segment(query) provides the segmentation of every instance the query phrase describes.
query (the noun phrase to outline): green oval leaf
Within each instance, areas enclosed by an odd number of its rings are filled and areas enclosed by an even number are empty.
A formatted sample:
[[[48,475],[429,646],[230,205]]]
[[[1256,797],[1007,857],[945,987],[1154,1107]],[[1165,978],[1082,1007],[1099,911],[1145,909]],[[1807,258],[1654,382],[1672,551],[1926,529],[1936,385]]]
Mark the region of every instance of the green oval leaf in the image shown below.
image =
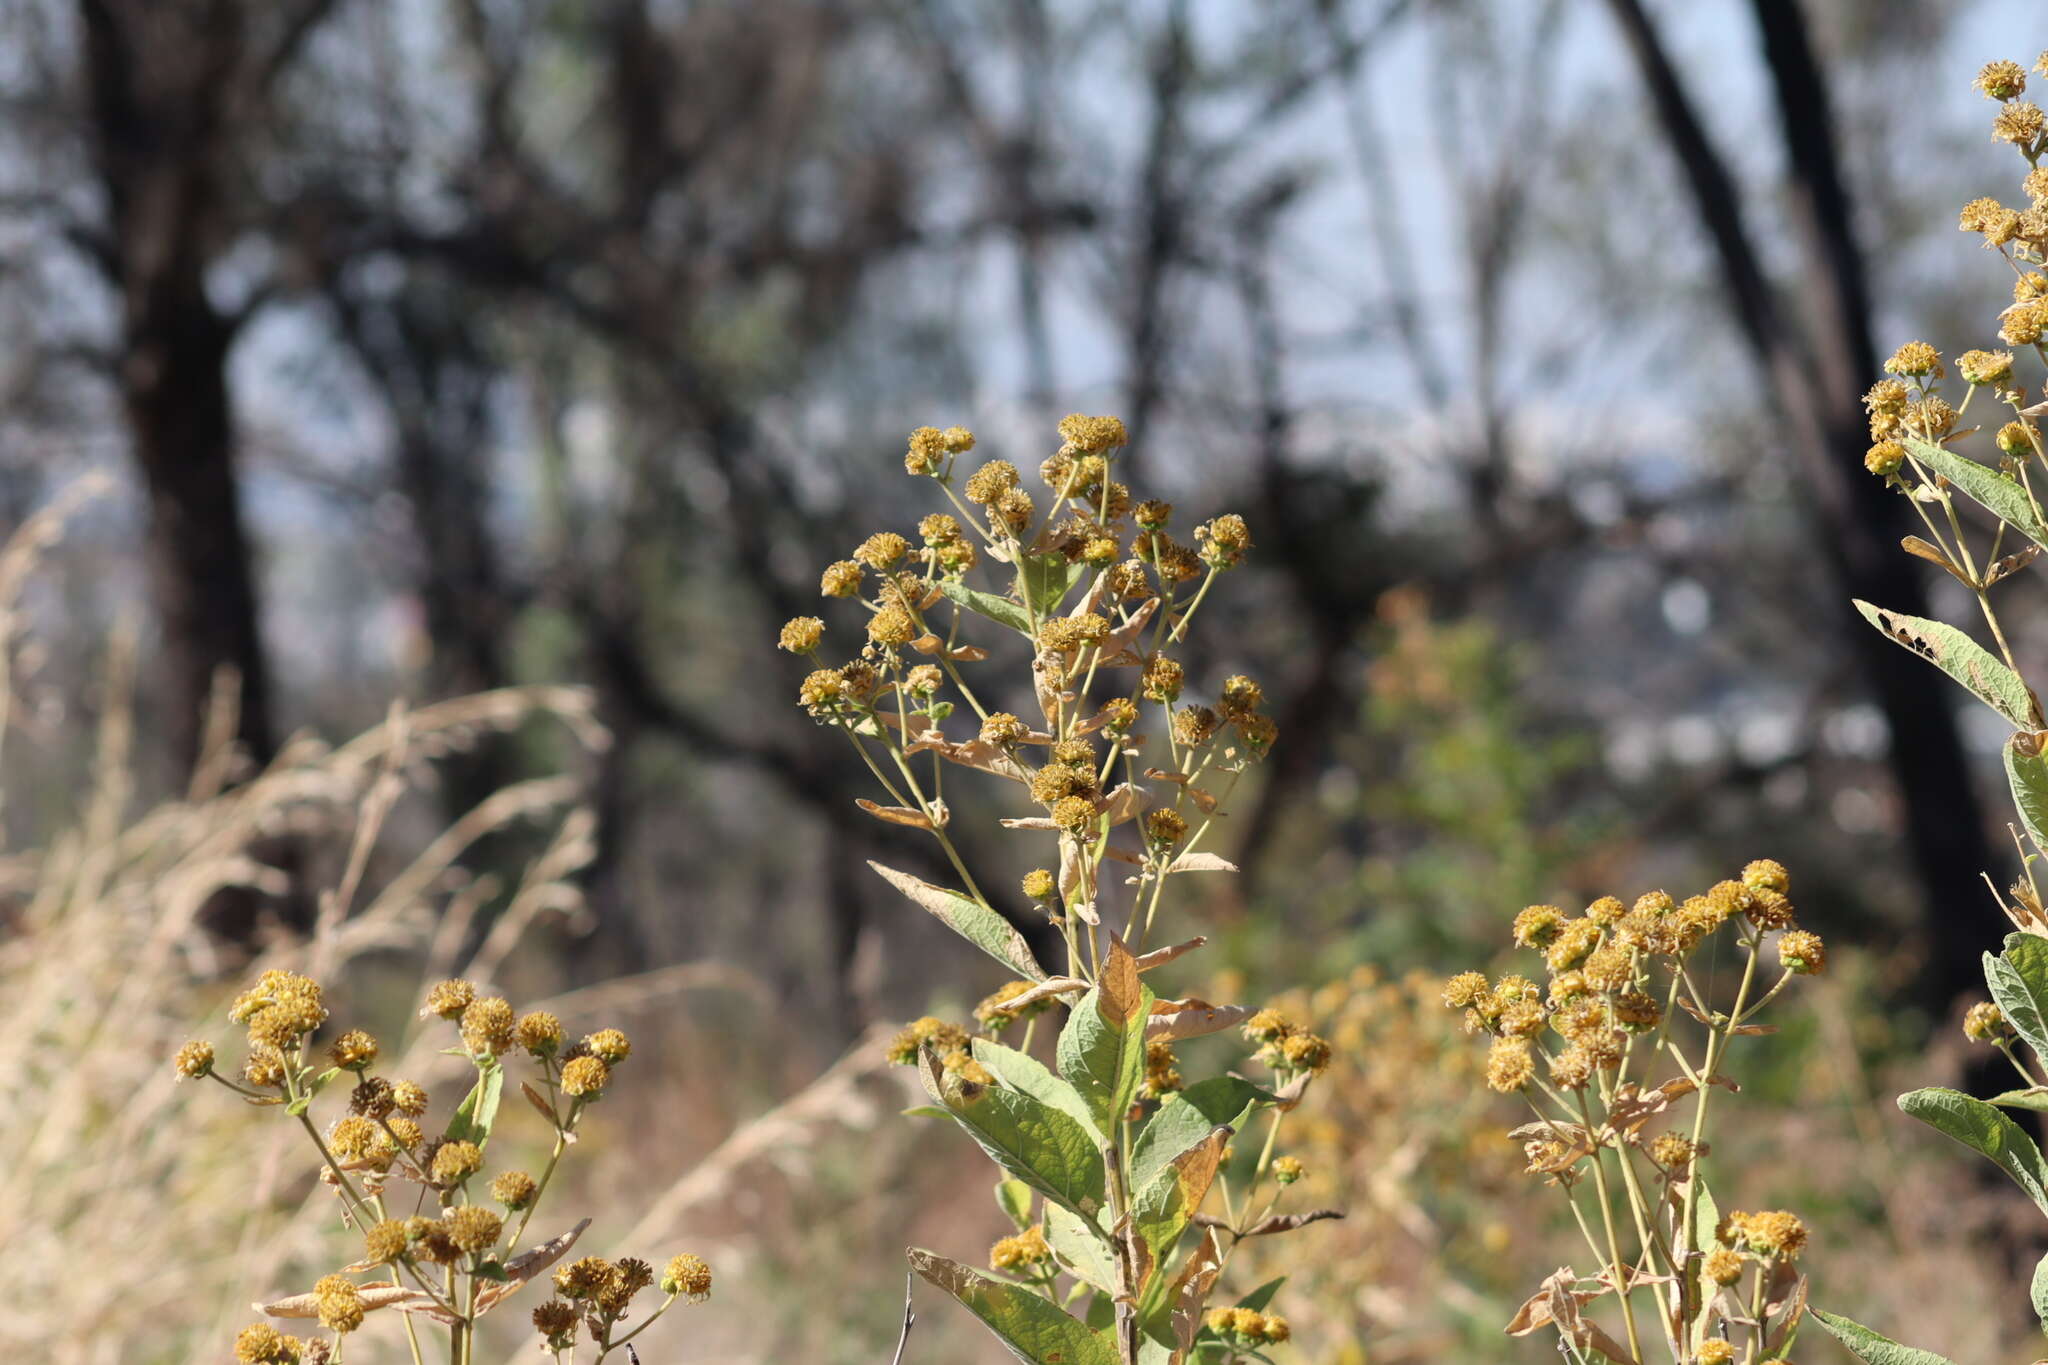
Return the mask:
[[[1093,1330],[1036,1293],[1020,1285],[998,1280],[931,1252],[913,1248],[907,1253],[912,1267],[925,1280],[948,1293],[980,1318],[1011,1354],[1031,1365],[1117,1365],[1117,1353],[1109,1337]]]
[[[2039,709],[2024,680],[1959,629],[1944,623],[1888,611],[1856,598],[1854,607],[1886,637],[1935,664],[2019,728],[2031,730],[2042,727]]]
[[[1210,1130],[1223,1124],[1242,1131],[1256,1106],[1274,1101],[1270,1093],[1240,1078],[1225,1076],[1202,1081],[1166,1098],[1139,1133],[1132,1148],[1132,1179],[1135,1187],[1144,1188],[1167,1163],[1206,1137]]]
[[[480,1148],[487,1144],[498,1112],[504,1077],[503,1069],[495,1060],[481,1066],[476,1083],[451,1117],[445,1135],[449,1141],[468,1141],[476,1143]]]
[[[1001,1168],[1043,1194],[1087,1217],[1102,1207],[1106,1194],[1105,1167],[1097,1139],[1082,1121],[1026,1093],[1002,1087],[964,1083],[949,1077],[928,1048],[918,1069],[928,1092]]]
[[[1130,1106],[1144,1071],[1145,1029],[1152,995],[1141,983],[1135,960],[1121,941],[1112,935],[1109,953],[1102,965],[1097,982],[1073,1007],[1058,1040],[1056,1053],[1060,1074],[1081,1094],[1099,1134],[1110,1136]]]
[[[2037,1053],[2048,1057],[2048,940],[2035,935],[2014,933],[2007,937],[2002,955],[1983,954],[1985,978],[1993,999],[2014,1029]]]
[[[1023,607],[1006,599],[973,589],[951,580],[938,584],[943,594],[957,604],[1028,637],[1032,634],[1030,619]]]
[[[1905,443],[1915,459],[1932,472],[1945,478],[1995,516],[2036,543],[2048,548],[2048,527],[2037,513],[2025,487],[2005,474],[1958,453],[1923,440],[1908,438]]]
[[[871,861],[867,864],[901,893],[1000,962],[1030,981],[1044,981],[1048,975],[1036,961],[1020,932],[995,910],[969,897]]]
[[[2015,806],[2027,833],[2038,849],[2048,850],[2048,755],[2026,753],[2021,746],[2023,741],[2032,742],[2029,734],[2015,734],[2008,739],[2003,750],[2004,765]]]
[[[1952,1089],[1937,1087],[1917,1090],[1898,1097],[1900,1110],[1988,1157],[2021,1186],[2044,1212],[2048,1212],[2048,1164],[2030,1137],[1996,1107]]]
[[[1869,1365],[1955,1365],[1945,1357],[1901,1345],[1847,1318],[1812,1307],[1808,1313],[1855,1356]]]

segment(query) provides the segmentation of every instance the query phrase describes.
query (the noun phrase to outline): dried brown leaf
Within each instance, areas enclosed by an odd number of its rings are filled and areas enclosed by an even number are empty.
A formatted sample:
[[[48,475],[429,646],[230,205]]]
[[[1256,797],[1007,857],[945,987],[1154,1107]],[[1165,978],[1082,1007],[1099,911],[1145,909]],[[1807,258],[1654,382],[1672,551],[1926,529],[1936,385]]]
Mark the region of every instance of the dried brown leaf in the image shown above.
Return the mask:
[[[900,806],[885,806],[865,798],[856,798],[856,805],[865,812],[886,823],[930,831],[935,828],[935,821],[921,812]]]
[[[1236,865],[1213,853],[1192,851],[1180,855],[1166,870],[1168,875],[1180,873],[1213,871],[1234,873],[1239,870]]]
[[[1298,1213],[1270,1216],[1246,1230],[1243,1236],[1247,1238],[1288,1232],[1319,1221],[1344,1219],[1346,1215],[1344,1211],[1333,1208],[1322,1208]]]
[[[1144,972],[1166,964],[1205,945],[1207,941],[1206,936],[1197,936],[1186,941],[1166,946],[1138,956],[1136,960],[1139,971]]]
[[[1253,1007],[1237,1005],[1215,1005],[1202,999],[1190,997],[1184,1000],[1155,1000],[1146,1027],[1146,1041],[1172,1041],[1211,1034],[1240,1025],[1257,1012]]]
[[[586,1217],[570,1230],[516,1257],[505,1265],[506,1280],[483,1289],[477,1297],[477,1312],[480,1316],[543,1273],[572,1247],[592,1221]]]

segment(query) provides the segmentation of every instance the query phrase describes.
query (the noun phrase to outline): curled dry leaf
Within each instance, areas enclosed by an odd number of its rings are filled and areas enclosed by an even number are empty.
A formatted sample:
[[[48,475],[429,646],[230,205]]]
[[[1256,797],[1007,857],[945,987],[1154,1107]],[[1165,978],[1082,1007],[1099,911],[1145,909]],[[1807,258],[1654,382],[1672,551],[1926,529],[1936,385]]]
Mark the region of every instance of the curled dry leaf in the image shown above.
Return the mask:
[[[1205,945],[1207,941],[1206,936],[1197,936],[1188,940],[1150,951],[1137,957],[1136,962],[1140,972],[1148,971],[1168,963]]]
[[[1187,1260],[1172,1289],[1172,1322],[1176,1348],[1170,1357],[1170,1365],[1178,1365],[1186,1359],[1202,1326],[1203,1308],[1222,1270],[1222,1258],[1214,1231],[1210,1230]]]
[[[1112,826],[1137,818],[1144,808],[1145,790],[1125,782],[1111,790],[1104,799],[1102,809]]]
[[[1002,828],[1047,831],[1055,830],[1059,828],[1049,817],[1017,817],[1015,818],[1004,818],[999,821]]]
[[[1182,873],[1211,871],[1235,873],[1239,870],[1236,865],[1213,853],[1191,851],[1180,855],[1166,870],[1168,875]]]
[[[1967,586],[1975,586],[1967,575],[1951,561],[1940,548],[1920,537],[1909,535],[1902,539],[1900,547],[1910,554],[1936,564]]]
[[[909,647],[919,653],[927,655],[937,654],[943,651],[944,645],[939,636],[929,632],[911,641]]]
[[[477,1299],[477,1312],[480,1316],[544,1272],[570,1249],[592,1222],[586,1217],[570,1230],[512,1259],[504,1267],[506,1279],[481,1291]]]
[[[905,746],[905,753],[912,754],[929,750],[954,763],[1020,782],[1029,782],[1031,772],[1001,747],[977,739],[961,743],[948,742],[937,730],[928,730]],[[1030,742],[1032,736],[1026,735],[1026,742]]]
[[[885,806],[865,798],[856,798],[856,805],[865,812],[886,823],[926,830],[932,830],[943,825],[921,812],[900,806]]]
[[[1323,1208],[1303,1212],[1270,1216],[1253,1225],[1242,1234],[1245,1238],[1285,1233],[1316,1222],[1331,1220],[1340,1220],[1346,1217],[1345,1211],[1333,1208]]]
[[[2040,545],[2030,543],[2018,551],[2001,557],[1986,569],[1984,577],[1985,586],[1991,586],[2029,566],[2043,552]]]
[[[1170,782],[1182,787],[1200,810],[1207,814],[1213,814],[1219,805],[1218,799],[1206,790],[1192,785],[1188,774],[1172,772],[1148,767],[1144,774],[1149,778]]]
[[[1089,983],[1076,977],[1061,976],[1051,978],[1004,1002],[1004,1009],[1014,1011],[1044,999],[1071,994],[1084,993],[1089,987]]]
[[[1618,1088],[1609,1106],[1608,1127],[1618,1134],[1633,1135],[1652,1117],[1667,1110],[1672,1103],[1695,1091],[1696,1085],[1684,1078],[1676,1078],[1652,1090],[1644,1091],[1633,1083],[1625,1083]]]
[[[1156,1000],[1146,1026],[1146,1041],[1173,1041],[1215,1033],[1241,1025],[1257,1012],[1253,1007],[1238,1005],[1215,1005],[1202,999],[1190,997],[1184,1000]]]
[[[1135,646],[1147,623],[1159,606],[1159,599],[1154,597],[1141,604],[1124,624],[1106,636],[1097,649],[1099,666],[1119,667],[1143,665],[1144,659]]]
[[[449,1320],[428,1295],[418,1290],[410,1289],[391,1283],[379,1282],[358,1287],[365,1310],[372,1311],[394,1306],[404,1311],[420,1311],[420,1306],[431,1310],[433,1315]],[[252,1304],[255,1311],[274,1317],[285,1318],[313,1318],[318,1316],[318,1301],[315,1294],[306,1292],[267,1303]]]

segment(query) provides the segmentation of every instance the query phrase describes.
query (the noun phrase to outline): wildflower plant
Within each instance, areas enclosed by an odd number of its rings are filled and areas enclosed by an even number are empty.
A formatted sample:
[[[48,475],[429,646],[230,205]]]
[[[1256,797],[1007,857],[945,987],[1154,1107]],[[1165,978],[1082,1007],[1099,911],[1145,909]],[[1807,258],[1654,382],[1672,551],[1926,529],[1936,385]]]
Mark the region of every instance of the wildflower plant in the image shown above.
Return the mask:
[[[360,1256],[303,1292],[257,1306],[270,1319],[315,1321],[322,1334],[294,1337],[267,1320],[243,1328],[233,1347],[241,1365],[310,1365],[342,1361],[347,1341],[382,1309],[400,1318],[414,1365],[427,1358],[420,1325],[443,1334],[448,1365],[471,1365],[479,1320],[552,1268],[554,1295],[531,1312],[542,1350],[557,1362],[573,1361],[583,1346],[597,1362],[630,1343],[678,1302],[701,1303],[710,1294],[711,1268],[694,1254],[676,1255],[659,1271],[643,1260],[586,1257],[562,1263],[591,1220],[544,1240],[527,1242],[528,1227],[589,1109],[611,1091],[632,1047],[625,1032],[607,1027],[572,1042],[559,1018],[543,1009],[520,1014],[508,1001],[455,978],[429,989],[419,1017],[451,1025],[457,1054],[474,1069],[474,1082],[435,1135],[429,1136],[430,1095],[422,1084],[380,1071],[381,1045],[368,1032],[351,1028],[318,1042],[330,1018],[320,983],[296,972],[272,968],[234,1002],[229,1017],[247,1029],[245,1060],[229,1075],[210,1042],[188,1041],[173,1060],[180,1077],[215,1082],[255,1106],[276,1109],[299,1126],[319,1158],[318,1177],[334,1194],[341,1220],[360,1238]],[[551,1152],[538,1177],[510,1167],[491,1172],[486,1158],[510,1074],[508,1063],[523,1061],[531,1072],[518,1091],[550,1128]],[[314,1120],[315,1103],[347,1094],[325,1125]]]
[[[1909,500],[1928,534],[1906,538],[1901,548],[1947,572],[1973,597],[1996,653],[1957,625],[1905,615],[1859,600],[1856,609],[1887,637],[1943,670],[2013,727],[2002,755],[2017,814],[2021,875],[1998,900],[2017,930],[1983,961],[1990,1000],[1971,1008],[1963,1023],[1967,1038],[2002,1050],[2025,1084],[1986,1101],[1947,1087],[1918,1089],[1898,1099],[1901,1110],[1993,1160],[2048,1214],[2048,1166],[2033,1139],[2003,1111],[2048,1108],[2048,916],[2044,914],[2037,863],[2048,850],[2048,719],[2015,656],[1993,592],[2029,566],[2048,545],[2041,489],[2048,467],[2040,420],[2048,411],[2039,371],[2029,378],[2030,362],[2048,366],[2048,126],[2041,107],[2024,99],[2029,72],[2015,61],[1993,61],[1972,84],[1998,106],[1991,132],[2024,162],[2021,208],[1987,196],[1964,205],[1958,224],[2000,255],[2012,273],[2011,303],[1998,314],[1997,349],[1964,351],[1948,363],[1931,344],[1915,340],[1898,348],[1865,398],[1872,442],[1865,467]],[[1899,1345],[1848,1319],[1817,1313],[1822,1323],[1862,1359],[1912,1365],[1940,1365],[1943,1357]],[[2048,1331],[2048,1258],[2033,1275],[2032,1303]],[[1972,531],[1971,503],[1993,521],[1988,534]],[[1962,426],[1973,403],[1992,408],[1981,425]],[[2048,76],[2048,52],[2031,69]],[[1983,459],[1963,450],[1972,441]]]
[[[1176,654],[1213,585],[1252,549],[1244,519],[1220,515],[1176,540],[1168,503],[1138,500],[1114,475],[1126,432],[1118,418],[1071,415],[1060,423],[1061,446],[1039,466],[1040,494],[1007,459],[968,463],[976,438],[962,427],[913,431],[905,470],[934,483],[949,508],[920,520],[916,538],[880,531],[821,574],[821,594],[861,609],[852,659],[828,665],[823,620],[799,617],[782,628],[780,646],[811,661],[798,704],[857,750],[888,800],[859,803],[877,819],[929,835],[959,884],[946,887],[873,863],[890,885],[1001,963],[1012,977],[976,1008],[971,1026],[931,1017],[911,1023],[891,1045],[891,1059],[916,1068],[932,1102],[911,1112],[957,1123],[1003,1170],[995,1198],[1017,1229],[992,1249],[987,1273],[925,1249],[908,1253],[915,1272],[964,1303],[1018,1358],[1047,1365],[1257,1361],[1291,1330],[1270,1308],[1277,1280],[1227,1306],[1211,1304],[1235,1247],[1333,1214],[1283,1207],[1297,1168],[1276,1150],[1282,1121],[1330,1059],[1330,1043],[1272,1011],[1156,996],[1147,976],[1204,944],[1200,936],[1166,944],[1168,890],[1185,874],[1235,870],[1204,846],[1242,774],[1266,755],[1277,736],[1256,681],[1233,675],[1203,704]],[[953,838],[945,782],[954,767],[1013,785],[1024,811],[1001,824],[1047,845],[1043,864],[1000,899],[970,870]],[[1236,1028],[1244,1033],[1265,1073],[1186,1081],[1173,1050],[1177,1041]],[[1011,916],[1046,923],[1064,952],[1059,971],[1044,968]],[[1038,1028],[1061,1010],[1051,1069],[1031,1054]]]
[[[1604,896],[1575,917],[1550,904],[1527,907],[1512,922],[1513,943],[1540,956],[1544,983],[1516,973],[1491,980],[1475,970],[1454,976],[1442,987],[1444,1005],[1462,1011],[1469,1030],[1491,1038],[1483,1082],[1495,1092],[1523,1097],[1534,1117],[1509,1134],[1523,1145],[1528,1173],[1563,1193],[1596,1270],[1588,1275],[1566,1265],[1547,1276],[1505,1329],[1513,1336],[1554,1332],[1566,1360],[1645,1363],[1660,1345],[1674,1365],[1747,1365],[1786,1358],[1804,1312],[1808,1284],[1797,1263],[1808,1237],[1802,1220],[1786,1210],[1721,1213],[1705,1178],[1714,1091],[1739,1089],[1729,1070],[1737,1039],[1775,1031],[1754,1021],[1795,979],[1824,971],[1827,951],[1819,936],[1797,927],[1787,870],[1772,860],[1757,860],[1733,878],[1680,901],[1659,890],[1627,904]],[[1595,1317],[1604,1300],[1617,1308],[1605,1325]]]

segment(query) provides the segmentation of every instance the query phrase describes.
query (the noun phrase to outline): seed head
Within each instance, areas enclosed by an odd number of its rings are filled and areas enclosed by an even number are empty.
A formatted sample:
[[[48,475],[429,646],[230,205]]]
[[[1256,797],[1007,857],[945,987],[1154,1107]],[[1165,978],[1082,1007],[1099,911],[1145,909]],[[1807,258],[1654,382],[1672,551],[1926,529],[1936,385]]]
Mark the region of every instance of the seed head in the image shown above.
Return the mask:
[[[704,1259],[693,1254],[685,1253],[673,1257],[666,1266],[661,1279],[660,1288],[664,1294],[684,1298],[692,1304],[701,1303],[710,1297],[712,1282],[712,1269]]]
[[[437,1016],[445,1020],[458,1020],[476,998],[474,986],[466,980],[450,979],[438,983],[429,989],[420,1013],[421,1018]]]
[[[1591,1081],[1594,1069],[1594,1061],[1579,1044],[1574,1043],[1552,1057],[1550,1064],[1550,1077],[1553,1083],[1565,1089],[1581,1089]]]
[[[365,1232],[365,1259],[374,1264],[383,1264],[395,1261],[405,1254],[409,1240],[404,1222],[387,1219],[372,1225]]]
[[[1920,378],[1943,378],[1945,374],[1938,352],[1925,341],[1912,341],[1900,346],[1885,363],[1884,369],[1887,374]]]
[[[1075,795],[1062,798],[1054,804],[1050,812],[1051,819],[1058,828],[1070,834],[1078,834],[1093,827],[1097,820],[1098,814],[1095,802],[1084,796]]]
[[[1875,476],[1886,477],[1896,473],[1905,463],[1907,453],[1905,447],[1896,441],[1886,440],[1871,445],[1867,451],[1864,462],[1866,470]]]
[[[1579,966],[1599,943],[1601,931],[1598,925],[1587,919],[1565,921],[1545,954],[1546,962],[1552,971],[1563,971]]]
[[[1246,522],[1238,514],[1225,514],[1197,527],[1194,535],[1200,547],[1200,560],[1213,568],[1224,569],[1238,566],[1253,545]]]
[[[1956,357],[1957,370],[1961,377],[1972,386],[2008,384],[2012,376],[2013,354],[2005,351],[1970,350]]]
[[[594,1056],[585,1056],[570,1060],[563,1066],[561,1081],[563,1091],[573,1097],[589,1100],[593,1100],[601,1096],[609,1081],[610,1071],[605,1062]]]
[[[1994,140],[2010,143],[2023,148],[2030,146],[2040,139],[2044,129],[2044,114],[2040,107],[2030,102],[2014,102],[2006,105],[1994,119],[1992,125]]]
[[[1653,1141],[1650,1148],[1650,1155],[1658,1165],[1675,1174],[1683,1174],[1698,1154],[1694,1144],[1687,1138],[1677,1133],[1665,1133]]]
[[[254,1324],[241,1330],[235,1341],[235,1356],[240,1365],[297,1365],[301,1358],[302,1343],[296,1339],[285,1335],[267,1324]]]
[[[2000,1006],[1984,1000],[1972,1005],[1965,1015],[1963,1030],[1968,1039],[1978,1042],[1993,1042],[2007,1035],[2008,1028]]]
[[[330,1044],[329,1055],[334,1065],[359,1072],[363,1071],[373,1063],[378,1055],[379,1047],[375,1038],[364,1030],[351,1030],[342,1034]]]
[[[426,1090],[415,1082],[402,1080],[392,1084],[392,1098],[394,1106],[401,1114],[416,1117],[426,1112],[429,1100]]]
[[[344,1160],[362,1160],[375,1155],[381,1145],[382,1131],[374,1121],[362,1115],[348,1115],[336,1120],[328,1133],[328,1145],[336,1156]]]
[[[483,1167],[483,1155],[476,1143],[465,1140],[443,1142],[433,1156],[430,1172],[438,1183],[449,1186],[461,1184]]]
[[[395,1109],[391,1083],[383,1077],[365,1077],[351,1090],[349,1108],[350,1113],[381,1120],[389,1117]]]
[[[1305,1175],[1305,1165],[1296,1157],[1288,1155],[1277,1157],[1274,1161],[1271,1169],[1277,1183],[1284,1186],[1299,1182]]]
[[[186,1043],[179,1048],[174,1058],[174,1066],[180,1078],[191,1079],[204,1078],[212,1073],[215,1060],[215,1051],[211,1043],[195,1040]]]
[[[1217,715],[1208,707],[1190,704],[1180,708],[1173,716],[1172,728],[1176,742],[1185,747],[1197,747],[1206,742],[1214,734],[1217,727]]]
[[[1146,829],[1148,840],[1156,847],[1164,849],[1178,843],[1187,835],[1187,821],[1178,811],[1162,807],[1149,812],[1146,818]]]
[[[1170,704],[1177,699],[1184,681],[1184,670],[1180,663],[1162,654],[1155,653],[1145,662],[1141,675],[1141,691],[1146,698],[1164,704]]]
[[[276,1048],[260,1046],[252,1049],[245,1062],[243,1074],[246,1084],[259,1089],[277,1088],[284,1083],[285,1068],[282,1056]]]
[[[1534,1077],[1534,1057],[1532,1043],[1524,1037],[1501,1037],[1494,1041],[1489,1052],[1486,1073],[1486,1082],[1489,1088],[1499,1093],[1512,1093],[1524,1089]]]
[[[1029,525],[1035,513],[1035,505],[1029,494],[1020,488],[1013,488],[1002,494],[991,506],[989,513],[991,524],[1012,534],[1020,533]]]
[[[910,434],[904,463],[906,472],[914,476],[933,475],[939,468],[949,450],[945,434],[935,427],[924,426],[914,429]]]
[[[2015,421],[2004,424],[1999,430],[1995,438],[1997,448],[2007,456],[2021,460],[2032,451],[2032,443],[2027,426],[2021,422]]]
[[[1734,1226],[1740,1239],[1759,1255],[1787,1260],[1796,1259],[1808,1239],[1807,1229],[1800,1219],[1788,1211],[1777,1210],[1750,1214],[1731,1214],[1729,1220]]]
[[[893,532],[880,532],[870,536],[854,551],[853,558],[879,572],[885,572],[891,569],[905,557],[910,548],[906,538]]]
[[[1556,940],[1566,921],[1563,912],[1557,907],[1549,905],[1531,905],[1517,914],[1512,927],[1513,940],[1517,946],[1544,949]]]
[[[1825,970],[1826,960],[1825,946],[1819,936],[1810,932],[1794,930],[1781,935],[1778,945],[1781,966],[1795,974],[1816,975]]]
[[[520,1017],[514,1029],[513,1040],[515,1044],[536,1058],[552,1057],[560,1048],[566,1036],[560,1018],[549,1011],[534,1011]]]
[[[1714,1338],[1702,1343],[1695,1355],[1693,1365],[1731,1365],[1735,1358],[1735,1347],[1730,1341],[1720,1338]]]
[[[1447,1007],[1461,1009],[1471,1006],[1488,992],[1489,984],[1485,975],[1475,971],[1468,971],[1449,978],[1442,989],[1442,1000]],[[1251,1037],[1247,1024],[1247,1036]],[[1271,1011],[1261,1011],[1262,1015]],[[1254,1016],[1255,1023],[1259,1016]]]
[[[966,1032],[957,1026],[932,1016],[925,1016],[909,1024],[894,1037],[886,1050],[887,1060],[898,1065],[912,1065],[916,1063],[923,1048],[928,1046],[943,1056],[967,1048],[969,1041]]]
[[[963,494],[972,504],[985,506],[997,503],[1007,492],[1017,488],[1020,476],[1015,466],[1007,460],[995,460],[982,465],[966,482]]]
[[[1041,868],[1033,870],[1025,875],[1020,884],[1023,894],[1028,898],[1035,901],[1049,901],[1056,894],[1057,886],[1051,870]]]
[[[1098,453],[1126,445],[1128,438],[1124,423],[1115,416],[1091,416],[1075,413],[1064,417],[1058,424],[1058,432],[1067,443],[1079,451]]]
[[[503,1229],[503,1223],[500,1215],[480,1205],[470,1204],[449,1210],[443,1217],[443,1229],[450,1241],[463,1251],[470,1254],[482,1254],[495,1246]]]
[[[1057,617],[1043,623],[1039,632],[1038,642],[1042,648],[1053,650],[1063,654],[1071,654],[1082,648],[1099,644],[1110,632],[1108,621],[1097,613],[1090,612],[1074,617]]]
[[[1707,1277],[1723,1287],[1736,1283],[1742,1275],[1743,1259],[1739,1253],[1727,1247],[1716,1247],[1705,1255],[1702,1268]]]
[[[1746,911],[1752,923],[1765,930],[1782,930],[1793,926],[1795,915],[1794,907],[1785,895],[1775,890],[1753,890]]]
[[[1332,1058],[1332,1047],[1326,1039],[1312,1033],[1296,1033],[1283,1040],[1280,1045],[1281,1056],[1286,1069],[1307,1071],[1318,1075],[1327,1068]]]
[[[778,647],[791,653],[804,654],[813,652],[818,646],[822,637],[824,626],[821,619],[814,617],[795,617],[785,623],[781,630],[778,641]]]
[[[563,1340],[574,1328],[578,1319],[578,1311],[574,1305],[559,1299],[550,1299],[534,1309],[531,1315],[532,1323],[541,1336],[552,1345]]]
[[[594,1297],[612,1275],[612,1265],[601,1257],[582,1257],[557,1269],[553,1277],[557,1292],[567,1299],[578,1300]]]
[[[623,1031],[616,1028],[605,1028],[586,1036],[582,1041],[583,1048],[589,1054],[597,1057],[614,1068],[631,1054],[631,1044],[629,1038]]]
[[[992,1246],[989,1259],[992,1268],[1001,1271],[1014,1272],[1031,1265],[1041,1264],[1052,1259],[1052,1252],[1044,1237],[1041,1225],[1033,1225],[1020,1234],[1001,1239]]]
[[[1115,697],[1104,703],[1098,712],[1106,732],[1117,736],[1127,733],[1136,722],[1139,714],[1136,706],[1129,698]]]
[[[1028,728],[1014,713],[996,712],[987,716],[981,725],[980,737],[983,742],[1005,749],[1015,747],[1029,732]]]
[[[1029,790],[1033,800],[1045,805],[1051,805],[1070,795],[1093,793],[1096,787],[1096,777],[1093,768],[1059,763],[1049,763],[1037,771],[1030,781]]]
[[[2014,99],[2024,92],[2026,85],[2025,71],[2016,62],[1996,60],[1985,64],[1971,84],[1989,99],[2002,102]]]
[[[352,1332],[362,1325],[366,1312],[359,1287],[341,1275],[326,1275],[316,1282],[313,1291],[318,1319],[328,1330],[343,1334]]]
[[[499,996],[474,1000],[462,1013],[460,1028],[463,1042],[473,1056],[497,1056],[508,1050],[512,1045],[517,1019],[516,1012],[507,1000]]]

